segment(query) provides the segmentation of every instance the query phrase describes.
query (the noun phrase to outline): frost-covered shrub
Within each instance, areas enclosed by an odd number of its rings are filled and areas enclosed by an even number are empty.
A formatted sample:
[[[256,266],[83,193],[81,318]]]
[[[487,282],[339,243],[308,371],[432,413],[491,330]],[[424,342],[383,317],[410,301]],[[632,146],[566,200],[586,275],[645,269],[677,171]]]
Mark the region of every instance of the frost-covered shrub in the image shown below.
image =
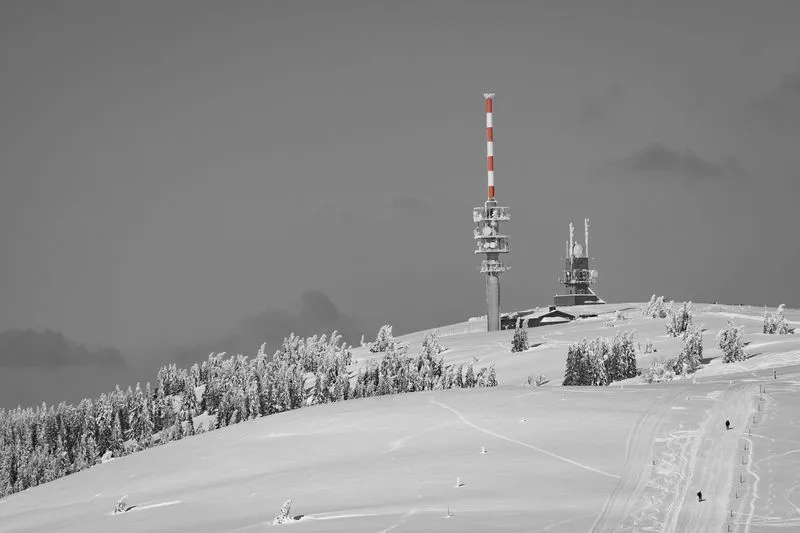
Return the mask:
[[[647,339],[643,349],[641,343],[638,343],[638,348],[640,352],[640,353],[645,354],[655,353],[657,351],[654,346],[651,340]]]
[[[117,502],[114,508],[114,514],[125,512],[127,509],[127,500],[128,496],[126,495],[121,498]]]
[[[533,375],[529,375],[526,380],[528,385],[542,386],[550,381],[544,374],[540,374],[535,377]]]
[[[768,334],[776,334],[781,335],[794,333],[794,329],[790,328],[784,316],[784,311],[785,307],[782,303],[777,309],[775,313],[769,313],[765,310],[763,324],[763,333]]]
[[[683,375],[695,372],[700,366],[702,357],[703,347],[702,327],[689,326],[683,336],[683,345],[681,351],[675,361],[673,369],[676,374]]]
[[[518,320],[512,341],[512,346],[511,351],[515,353],[524,351],[529,348],[528,339],[527,328],[521,327],[521,324]]]
[[[290,512],[292,500],[288,498],[284,503],[272,522],[275,525],[280,525],[285,524],[291,521]]]
[[[667,317],[667,305],[664,300],[664,295],[657,298],[654,293],[649,301],[642,309],[642,313],[644,317],[656,319],[662,319]]]
[[[392,334],[392,325],[385,325],[380,328],[375,341],[370,346],[370,352],[374,353],[385,352],[387,349],[394,341]]]
[[[674,369],[676,361],[673,359],[668,360],[654,359],[651,364],[651,366],[643,371],[642,376],[647,383],[670,381],[674,378],[675,374]]]
[[[719,346],[724,355],[723,363],[727,363],[741,361],[745,359],[742,327],[734,325],[733,321],[729,320],[726,327],[719,331],[717,335]]]
[[[670,305],[667,310],[666,323],[666,330],[668,334],[674,337],[678,337],[684,334],[692,323],[693,316],[692,307],[692,302],[684,302],[681,308],[676,311],[672,305]]]

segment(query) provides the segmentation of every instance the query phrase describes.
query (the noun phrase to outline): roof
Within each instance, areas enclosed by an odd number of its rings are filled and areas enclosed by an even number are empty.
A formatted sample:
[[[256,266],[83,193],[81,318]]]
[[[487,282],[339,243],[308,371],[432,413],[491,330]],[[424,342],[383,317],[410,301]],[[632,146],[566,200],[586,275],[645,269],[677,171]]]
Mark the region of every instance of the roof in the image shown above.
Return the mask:
[[[556,309],[551,311],[547,309],[543,309],[539,310],[535,309],[520,311],[504,315],[503,318],[511,320],[522,319],[528,320],[535,319],[541,319],[555,317],[570,319],[574,319],[575,315]]]

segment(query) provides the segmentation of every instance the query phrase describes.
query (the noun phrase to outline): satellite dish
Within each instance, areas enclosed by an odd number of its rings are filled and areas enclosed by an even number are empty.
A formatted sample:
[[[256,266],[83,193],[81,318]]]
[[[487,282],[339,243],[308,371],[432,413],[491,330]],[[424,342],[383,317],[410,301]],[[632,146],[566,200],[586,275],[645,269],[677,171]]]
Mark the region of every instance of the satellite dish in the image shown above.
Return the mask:
[[[597,270],[591,270],[590,273],[590,275],[592,279],[596,279],[598,277],[598,273]]]
[[[482,227],[482,232],[484,236],[488,236],[492,233],[492,229],[490,226],[486,225]]]
[[[573,249],[575,258],[576,257],[581,257],[583,253],[583,248],[581,244],[577,243],[576,242]]]

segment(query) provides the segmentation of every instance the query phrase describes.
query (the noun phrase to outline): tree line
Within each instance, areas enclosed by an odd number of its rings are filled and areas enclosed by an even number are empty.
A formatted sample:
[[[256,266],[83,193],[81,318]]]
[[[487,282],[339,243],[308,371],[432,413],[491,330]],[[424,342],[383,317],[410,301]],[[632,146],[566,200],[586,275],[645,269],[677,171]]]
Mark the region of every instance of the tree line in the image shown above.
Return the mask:
[[[312,405],[369,397],[426,390],[497,386],[494,365],[476,370],[472,365],[445,364],[438,338],[432,333],[426,336],[419,354],[412,355],[391,336],[391,326],[384,326],[372,346],[381,355],[370,359],[356,371],[351,350],[337,333],[306,338],[290,335],[270,358],[263,344],[253,359],[240,355],[210,354],[208,359],[187,369],[171,364],[160,368],[153,387],[149,383],[122,391],[120,387],[95,399],[83,399],[77,405],[67,404],[0,410],[0,498],[90,467],[98,462],[251,419]],[[202,414],[210,415],[208,427],[194,425],[194,418]]]

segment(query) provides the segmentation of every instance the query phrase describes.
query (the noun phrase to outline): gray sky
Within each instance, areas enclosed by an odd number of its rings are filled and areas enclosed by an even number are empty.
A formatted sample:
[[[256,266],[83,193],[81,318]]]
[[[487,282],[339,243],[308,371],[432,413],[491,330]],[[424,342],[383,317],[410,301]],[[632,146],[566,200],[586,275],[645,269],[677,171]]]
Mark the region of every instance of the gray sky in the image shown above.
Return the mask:
[[[601,276],[596,291],[609,301],[647,300],[653,292],[681,300],[800,306],[798,208],[800,184],[800,2],[786,1],[343,2],[72,1],[68,3],[15,0],[0,5],[0,251],[0,330],[52,329],[81,344],[119,348],[126,358],[219,339],[278,313],[289,327],[301,322],[304,290],[331,300],[334,314],[371,330],[386,322],[402,332],[458,321],[485,312],[484,284],[473,252],[471,209],[484,201],[486,188],[483,92],[494,92],[497,198],[511,209],[512,269],[501,281],[503,311],[548,304],[555,293],[568,222],[592,218],[591,252]],[[261,324],[254,329],[282,337],[279,328]]]

